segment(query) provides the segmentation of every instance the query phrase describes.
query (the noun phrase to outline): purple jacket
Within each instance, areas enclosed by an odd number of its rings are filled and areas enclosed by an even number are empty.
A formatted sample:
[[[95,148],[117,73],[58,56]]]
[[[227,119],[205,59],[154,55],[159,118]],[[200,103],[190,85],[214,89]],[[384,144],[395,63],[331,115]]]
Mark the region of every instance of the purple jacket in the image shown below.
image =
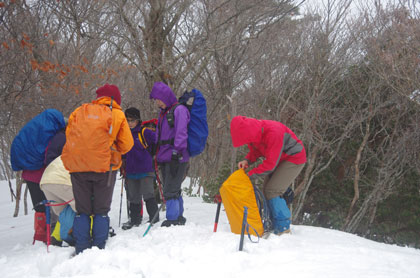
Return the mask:
[[[131,130],[134,141],[134,145],[130,151],[125,155],[126,163],[126,174],[136,174],[143,173],[154,172],[153,159],[148,150],[144,147],[140,141],[139,136],[140,131],[141,132],[142,128],[140,124]],[[155,132],[150,129],[145,128],[143,135],[147,145],[151,147],[155,142]]]
[[[161,82],[156,82],[153,87],[149,97],[152,99],[158,99],[165,103],[167,109],[161,109],[161,111],[158,120],[158,124],[156,132],[156,141],[159,145],[157,156],[157,162],[170,162],[173,150],[182,155],[183,158],[181,162],[189,162],[189,155],[187,147],[188,131],[188,124],[190,120],[190,114],[187,108],[183,105],[177,106],[174,111],[174,127],[172,128],[168,125],[167,114],[173,105],[178,103],[175,95],[171,89],[165,84]],[[174,139],[174,144],[163,144],[158,142],[166,141]]]

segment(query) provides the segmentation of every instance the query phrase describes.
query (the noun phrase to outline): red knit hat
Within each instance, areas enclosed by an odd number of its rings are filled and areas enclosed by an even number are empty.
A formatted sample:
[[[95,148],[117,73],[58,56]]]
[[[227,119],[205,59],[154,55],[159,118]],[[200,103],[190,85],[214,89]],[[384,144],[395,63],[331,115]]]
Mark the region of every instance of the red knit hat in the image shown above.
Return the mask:
[[[119,90],[117,86],[111,84],[111,85],[107,83],[103,86],[99,88],[96,90],[97,98],[103,97],[105,96],[109,97],[113,97],[116,102],[120,105],[121,105],[121,95]]]

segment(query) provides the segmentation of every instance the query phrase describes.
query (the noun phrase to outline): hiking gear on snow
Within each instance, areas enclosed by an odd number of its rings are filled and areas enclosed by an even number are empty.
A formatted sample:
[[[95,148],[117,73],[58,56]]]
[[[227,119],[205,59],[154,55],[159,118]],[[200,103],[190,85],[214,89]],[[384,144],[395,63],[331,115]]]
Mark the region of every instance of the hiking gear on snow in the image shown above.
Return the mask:
[[[115,85],[105,84],[105,85],[101,87],[96,90],[97,98],[106,97],[112,98],[119,104],[117,105],[121,105],[121,95],[119,90],[117,86]]]
[[[93,218],[92,233],[92,245],[97,247],[100,249],[104,249],[106,244],[106,240],[108,239],[109,231],[109,217],[106,215],[95,214]]]
[[[190,120],[188,126],[188,151],[190,156],[193,157],[201,153],[205,149],[206,142],[208,135],[207,112],[206,100],[202,94],[198,89],[193,89],[191,92],[185,91],[183,95],[179,98],[179,104],[173,105],[169,111],[167,115],[168,123],[171,128],[173,128],[175,124],[175,116],[174,111],[178,105],[183,105],[187,107],[190,113]]]
[[[240,169],[236,171],[225,181],[220,189],[220,192],[232,232],[236,234],[240,234],[242,225],[243,213],[243,208],[247,206],[248,210],[247,222],[253,229],[249,232],[258,237],[262,235],[264,231],[264,228],[256,198],[253,185],[243,169]]]
[[[34,219],[34,229],[33,244],[35,244],[35,241],[41,241],[45,243],[47,243],[47,226],[46,213],[44,212],[35,212]]]
[[[183,105],[178,105],[174,111],[175,123],[173,128],[170,127],[168,121],[167,116],[171,108],[178,103],[175,95],[167,85],[161,82],[156,82],[154,85],[150,94],[150,99],[158,99],[165,103],[166,108],[161,110],[158,120],[157,131],[156,129],[157,137],[157,142],[159,150],[156,158],[159,163],[168,162],[171,160],[172,151],[174,150],[183,157],[182,162],[187,162],[189,159],[189,153],[187,148],[188,130],[188,124],[190,120],[190,114],[187,107]]]
[[[83,214],[77,214],[74,220],[73,233],[73,235],[75,240],[75,244],[76,254],[78,254],[84,251],[84,250],[92,247],[91,234],[90,236],[91,223],[91,219],[89,215],[81,213]]]
[[[180,204],[179,199],[167,199],[166,202],[166,216],[167,220],[174,221],[176,220],[177,221],[179,216],[181,215],[180,212]]]
[[[39,114],[27,123],[19,132],[17,136],[13,139],[10,156],[12,169],[15,171],[24,170],[37,170],[44,167],[45,151],[51,139],[57,132],[65,127],[64,117],[61,112],[55,109],[47,109]]]
[[[290,221],[291,213],[289,209],[286,204],[286,202],[283,198],[279,197],[278,197],[268,200],[268,205],[269,205],[272,216],[273,227],[274,231],[275,234],[279,234],[289,229],[290,229]]]
[[[70,173],[77,172],[93,172],[104,173],[109,171],[111,165],[113,170],[117,170],[121,165],[121,154],[127,153],[133,146],[133,138],[124,114],[121,110],[120,106],[107,97],[104,97],[82,105],[75,110],[70,116],[68,126],[66,130],[66,143],[63,149],[62,159],[65,167]],[[112,113],[110,108],[112,103]]]
[[[241,229],[240,238],[239,251],[241,251],[243,250],[244,236],[245,230],[247,225],[247,221],[248,209],[245,205],[244,209],[242,221],[242,225]]]
[[[259,120],[242,116],[236,116],[231,120],[230,128],[233,146],[238,147],[247,144],[250,152],[244,157],[251,163],[255,162],[260,157],[266,158],[259,166],[251,170],[248,174],[250,176],[254,175],[271,174],[282,161],[288,161],[295,164],[304,164],[306,161],[306,154],[302,143],[292,131],[286,126],[279,122],[268,120]]]

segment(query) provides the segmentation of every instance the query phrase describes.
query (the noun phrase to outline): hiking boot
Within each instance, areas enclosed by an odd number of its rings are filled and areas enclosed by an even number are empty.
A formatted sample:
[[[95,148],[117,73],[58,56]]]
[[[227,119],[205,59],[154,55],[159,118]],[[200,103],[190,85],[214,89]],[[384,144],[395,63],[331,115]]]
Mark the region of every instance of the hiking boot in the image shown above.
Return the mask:
[[[141,224],[139,223],[134,223],[130,220],[125,223],[123,223],[122,228],[124,230],[128,230],[132,228],[133,227],[137,227]]]
[[[178,217],[179,226],[180,225],[185,225],[187,219],[181,215]]]
[[[285,234],[289,234],[292,232],[290,231],[292,230],[288,229],[282,232],[276,232],[278,233],[274,232],[275,235],[279,236]]]
[[[59,247],[62,247],[62,241],[57,240],[54,236],[52,236],[50,242],[51,245]]]
[[[176,226],[176,225],[180,225],[178,218],[177,220],[166,220],[162,222],[161,227],[169,227],[173,225]]]

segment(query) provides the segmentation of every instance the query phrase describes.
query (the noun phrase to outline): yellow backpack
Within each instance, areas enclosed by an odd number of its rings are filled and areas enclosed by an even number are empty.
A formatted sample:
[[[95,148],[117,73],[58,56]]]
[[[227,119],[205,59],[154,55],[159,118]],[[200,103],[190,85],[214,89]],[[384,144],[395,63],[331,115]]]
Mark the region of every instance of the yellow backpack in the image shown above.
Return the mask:
[[[232,233],[241,234],[241,229],[245,205],[248,209],[247,224],[254,229],[249,229],[249,233],[256,236],[262,236],[264,229],[263,224],[254,189],[251,181],[243,169],[240,169],[236,171],[225,181],[220,189],[220,193],[230,225]]]

